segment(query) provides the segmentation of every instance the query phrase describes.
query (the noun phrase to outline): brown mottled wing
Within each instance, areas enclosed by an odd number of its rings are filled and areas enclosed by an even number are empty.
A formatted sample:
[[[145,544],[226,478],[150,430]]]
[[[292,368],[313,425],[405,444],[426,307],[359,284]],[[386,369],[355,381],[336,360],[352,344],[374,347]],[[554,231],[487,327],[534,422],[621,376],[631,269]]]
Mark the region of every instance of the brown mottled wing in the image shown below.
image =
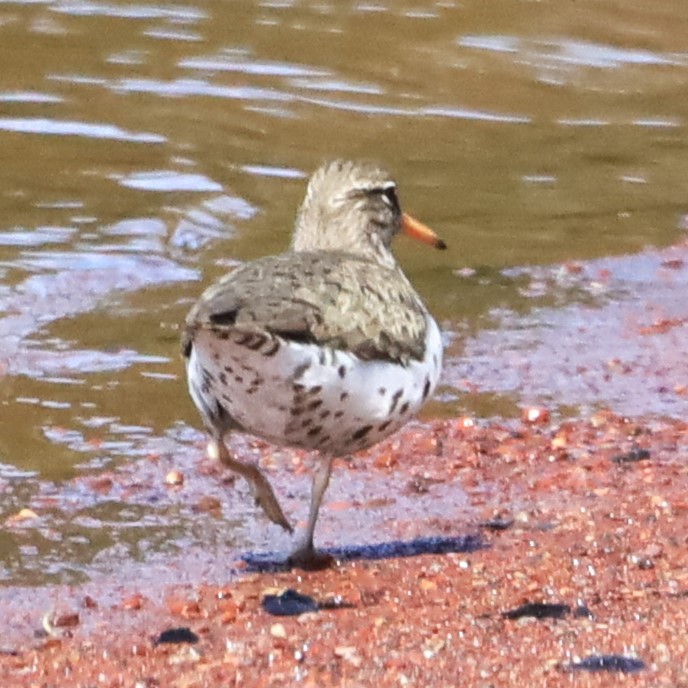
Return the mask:
[[[424,306],[405,277],[398,271],[347,254],[290,253],[251,262],[230,273],[204,293],[187,317],[185,333],[182,338],[182,350],[188,357],[195,333],[200,327],[220,331],[226,328],[248,332],[267,332],[289,340],[323,344],[335,349],[347,349],[367,360],[405,361],[422,358],[426,327]]]

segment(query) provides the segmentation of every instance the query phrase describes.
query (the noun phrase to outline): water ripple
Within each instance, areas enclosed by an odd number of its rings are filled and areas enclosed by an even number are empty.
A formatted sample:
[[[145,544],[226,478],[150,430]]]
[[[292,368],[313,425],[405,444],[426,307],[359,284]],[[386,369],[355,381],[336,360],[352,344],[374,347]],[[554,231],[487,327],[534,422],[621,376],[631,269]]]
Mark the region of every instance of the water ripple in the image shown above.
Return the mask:
[[[222,190],[222,185],[199,173],[184,173],[168,170],[155,170],[153,171],[139,172],[126,176],[113,176],[112,178],[117,180],[119,184],[125,187],[142,190],[162,192],[178,192],[182,191],[201,192],[218,192]]]
[[[11,246],[40,246],[48,244],[61,243],[65,243],[74,237],[76,229],[67,227],[39,227],[35,229],[25,230],[5,230],[0,233],[0,245]]]
[[[49,8],[54,12],[76,16],[102,16],[135,19],[170,19],[178,21],[197,22],[208,17],[207,13],[195,7],[178,5],[159,6],[121,3],[93,2],[86,0],[74,0],[70,2],[60,2]]]
[[[199,42],[203,40],[203,37],[199,34],[186,31],[159,28],[155,29],[151,29],[143,32],[145,36],[160,40],[182,41],[191,42]]]
[[[129,142],[152,143],[162,143],[167,140],[164,136],[148,132],[133,132],[125,130],[115,125],[100,123],[91,123],[69,120],[60,120],[41,118],[0,118],[0,130],[11,132],[47,135],[74,136],[86,137],[93,139],[105,139]]]
[[[327,108],[375,115],[413,117],[426,116],[433,116],[458,119],[508,123],[527,123],[532,120],[527,116],[475,110],[466,108],[447,106],[405,107],[385,105],[377,105],[344,100],[304,97],[300,97],[302,101]]]
[[[255,165],[245,165],[240,168],[245,172],[260,176],[278,178],[297,179],[301,179],[307,176],[302,170],[291,168],[270,166],[254,164]]]
[[[265,76],[299,77],[326,76],[330,74],[329,70],[317,69],[313,67],[282,62],[274,61],[257,60],[244,53],[238,54],[232,53],[206,57],[195,57],[182,60],[178,63],[181,68],[218,72],[240,72],[246,74]]]
[[[0,102],[13,103],[59,103],[64,102],[64,99],[56,95],[32,91],[18,91],[16,92],[0,92]]]
[[[490,122],[513,123],[521,124],[528,123],[532,121],[530,117],[523,115],[515,115],[484,111],[474,110],[466,108],[443,106],[430,107],[422,108],[416,113],[422,115],[429,115],[468,120],[473,120]]]
[[[339,79],[326,78],[320,79],[303,79],[299,78],[290,80],[293,87],[316,91],[352,93],[371,95],[383,95],[383,89],[377,85],[369,84],[359,84]]]
[[[273,89],[250,86],[225,86],[211,85],[207,81],[195,79],[177,79],[165,82],[151,79],[124,79],[112,82],[108,85],[113,91],[124,92],[147,93],[171,97],[204,96],[246,100],[260,100],[283,101],[293,100],[293,96]]]
[[[461,47],[507,54],[518,54],[520,60],[540,66],[580,66],[604,69],[616,69],[630,65],[673,65],[684,66],[688,65],[688,55],[684,53],[658,53],[642,49],[622,48],[606,44],[564,38],[560,39],[525,39],[517,36],[501,35],[465,35],[456,40]]]
[[[126,349],[118,351],[82,350],[74,349],[63,351],[52,351],[44,348],[38,349],[27,348],[20,351],[8,361],[8,372],[13,375],[26,375],[32,377],[40,377],[48,381],[46,376],[65,375],[77,375],[82,376],[90,374],[108,371],[122,371],[135,365],[146,364],[169,364],[169,358],[142,354],[134,350]],[[68,381],[73,382],[73,380],[53,379],[51,381],[63,384]]]
[[[639,118],[628,120],[614,121],[610,119],[592,118],[562,118],[556,121],[560,124],[565,126],[584,127],[620,126],[627,125],[648,128],[676,128],[682,126],[683,122],[677,118],[665,118],[657,117],[655,118]]]

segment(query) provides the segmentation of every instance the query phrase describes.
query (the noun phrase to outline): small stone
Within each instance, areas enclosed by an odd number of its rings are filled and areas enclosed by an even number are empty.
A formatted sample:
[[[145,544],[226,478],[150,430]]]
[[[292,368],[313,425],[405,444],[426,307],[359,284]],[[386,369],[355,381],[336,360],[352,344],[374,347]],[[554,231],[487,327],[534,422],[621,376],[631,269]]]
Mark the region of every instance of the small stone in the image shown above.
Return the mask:
[[[513,609],[501,613],[504,618],[513,620],[528,617],[539,619],[561,619],[568,615],[571,611],[570,606],[565,604],[549,603],[526,603]]]
[[[628,556],[629,562],[637,567],[641,570],[650,570],[654,568],[654,562],[651,557],[644,556],[640,554],[632,554]]]
[[[593,614],[589,608],[585,604],[580,604],[573,609],[573,614],[574,618],[593,618]]]
[[[634,448],[627,452],[612,457],[612,462],[621,464],[626,463],[632,463],[647,460],[649,460],[651,456],[650,452],[646,449]]]
[[[308,612],[317,612],[319,608],[317,602],[312,598],[306,595],[301,594],[292,589],[288,589],[279,595],[265,595],[262,602],[262,606],[268,613],[278,616],[294,616]]]
[[[391,468],[397,464],[398,460],[396,454],[389,451],[381,451],[376,457],[374,461],[375,467],[380,469],[387,468]]]
[[[169,665],[175,665],[189,663],[195,663],[201,660],[201,654],[196,648],[190,647],[186,647],[170,657],[168,661]]]
[[[496,514],[496,515],[480,523],[480,527],[495,531],[501,531],[509,529],[514,523],[514,519],[505,514]]]
[[[221,613],[220,620],[222,624],[227,624],[232,623],[236,620],[238,613],[238,605],[233,599],[227,598],[219,599],[218,608],[219,612]]]
[[[195,643],[199,640],[198,636],[186,627],[178,627],[174,628],[168,629],[160,633],[160,634],[154,642],[154,645],[170,643]]]
[[[33,519],[38,518],[38,514],[33,510],[29,508],[22,508],[18,513],[8,516],[6,523],[9,525]]]
[[[143,605],[144,601],[144,597],[140,594],[135,594],[130,597],[123,600],[122,604],[122,608],[126,610],[139,610]]]
[[[173,614],[188,619],[197,619],[202,617],[203,615],[202,611],[198,602],[194,600],[176,599],[169,599],[167,603],[168,610]]]
[[[566,668],[570,671],[608,672],[631,673],[635,673],[646,668],[645,663],[638,658],[621,655],[591,655],[571,664]]]
[[[568,441],[565,435],[558,434],[554,437],[551,442],[551,449],[560,449],[565,447],[568,445]]]
[[[222,502],[217,498],[212,496],[206,495],[201,497],[200,497],[198,501],[192,508],[195,512],[202,513],[209,513],[215,515],[220,515],[222,508]]]
[[[233,611],[225,611],[220,615],[219,620],[221,624],[226,625],[230,624],[235,622],[237,617],[236,611],[232,612]]]
[[[318,604],[318,610],[328,609],[326,610],[340,609],[353,608],[355,605],[350,602],[340,594],[332,593],[327,593]]]
[[[650,496],[650,504],[654,507],[658,507],[664,509],[668,508],[669,505],[665,498],[661,495],[655,495]]]
[[[287,632],[283,624],[279,623],[276,623],[271,626],[270,631],[271,636],[275,638],[282,639],[287,639]]]
[[[63,645],[63,639],[56,637],[49,637],[42,643],[41,643],[39,647],[44,650],[50,649],[59,648]]]
[[[167,473],[165,480],[165,484],[172,486],[179,486],[183,485],[184,481],[184,475],[180,471],[176,470],[172,470]]]
[[[446,644],[446,640],[442,638],[436,637],[427,641],[423,649],[423,656],[427,659],[432,659],[440,652],[445,648]]]
[[[644,548],[642,552],[645,556],[654,558],[662,556],[663,552],[663,546],[658,543],[651,543]]]
[[[97,601],[89,595],[85,595],[85,596],[82,602],[84,608],[89,609],[97,609],[98,605]]]
[[[109,493],[112,489],[114,485],[113,479],[108,476],[102,476],[104,477],[93,478],[89,483],[92,490],[100,494],[105,494]]]
[[[334,648],[334,655],[339,658],[343,659],[357,668],[361,666],[362,660],[355,646],[338,646]]]
[[[550,418],[550,413],[547,409],[540,407],[530,407],[522,410],[522,421],[528,424],[544,424],[549,422]]]
[[[52,620],[52,624],[54,627],[67,628],[73,627],[79,624],[80,620],[79,613],[64,613],[57,616]]]
[[[602,413],[598,413],[593,415],[590,419],[590,423],[593,428],[599,428],[607,424],[608,424],[608,419],[606,415]]]

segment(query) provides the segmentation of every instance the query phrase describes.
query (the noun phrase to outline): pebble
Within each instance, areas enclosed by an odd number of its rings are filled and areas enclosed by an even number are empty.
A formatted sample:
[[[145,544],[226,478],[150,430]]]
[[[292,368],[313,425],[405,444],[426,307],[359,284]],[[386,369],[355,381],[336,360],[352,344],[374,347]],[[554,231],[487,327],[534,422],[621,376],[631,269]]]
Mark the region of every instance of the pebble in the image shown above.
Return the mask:
[[[612,462],[621,464],[626,463],[632,463],[647,460],[649,460],[651,456],[650,452],[646,449],[634,448],[627,452],[612,457]]]
[[[59,627],[63,628],[74,627],[80,623],[80,618],[78,613],[69,612],[61,614],[53,618],[52,623],[53,627]]]
[[[635,673],[646,668],[645,663],[638,658],[621,655],[611,654],[609,655],[590,655],[568,666],[569,671],[578,671],[601,672],[599,671],[626,673]]]
[[[187,627],[168,628],[160,634],[154,642],[154,645],[170,643],[197,643],[200,638]]]
[[[264,596],[262,603],[263,608],[270,614],[278,616],[294,616],[309,612],[317,612],[319,608],[318,604],[313,598],[302,594],[292,589],[288,589],[279,595],[275,595],[269,594]]]
[[[287,632],[283,624],[279,623],[276,623],[271,626],[270,631],[271,636],[275,638],[282,639],[287,639]]]
[[[571,610],[570,606],[565,604],[551,603],[526,603],[516,608],[502,612],[502,616],[507,619],[520,619],[524,617],[530,617],[538,619],[561,619],[570,614]]]
[[[339,658],[343,659],[356,667],[361,666],[362,660],[355,646],[338,646],[334,648],[334,655]]]
[[[178,486],[183,485],[184,481],[184,475],[180,471],[176,470],[172,470],[167,473],[165,480],[165,484],[172,486]]]

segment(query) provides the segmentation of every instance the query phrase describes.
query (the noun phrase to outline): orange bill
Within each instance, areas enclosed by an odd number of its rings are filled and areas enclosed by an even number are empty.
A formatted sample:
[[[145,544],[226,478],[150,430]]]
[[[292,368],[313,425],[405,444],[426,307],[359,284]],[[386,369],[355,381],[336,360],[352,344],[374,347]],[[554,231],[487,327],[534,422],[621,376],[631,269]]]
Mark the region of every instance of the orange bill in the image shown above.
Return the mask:
[[[402,215],[402,231],[408,236],[414,239],[432,246],[437,249],[443,250],[447,248],[446,243],[431,229],[424,224],[404,212]]]

